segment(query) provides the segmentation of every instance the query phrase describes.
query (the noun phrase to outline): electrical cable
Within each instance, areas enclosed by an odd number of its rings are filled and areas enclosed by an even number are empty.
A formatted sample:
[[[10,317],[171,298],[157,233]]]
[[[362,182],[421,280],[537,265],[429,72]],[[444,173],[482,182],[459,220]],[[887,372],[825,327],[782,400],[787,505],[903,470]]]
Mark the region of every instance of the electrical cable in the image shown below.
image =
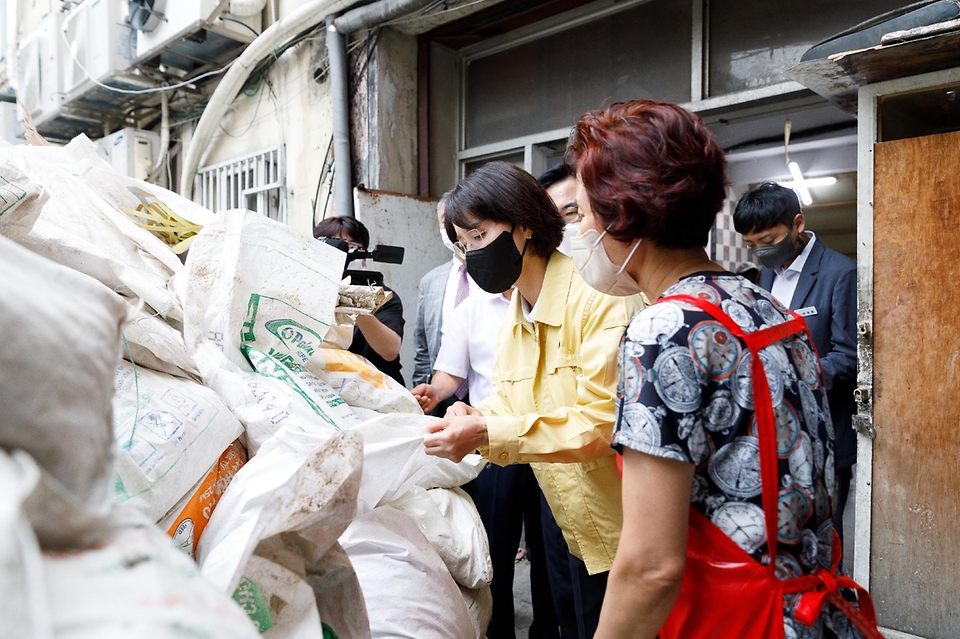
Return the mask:
[[[252,127],[257,118],[257,116],[263,96],[262,92],[259,97],[251,120],[243,131],[239,133],[229,133],[221,122],[218,126],[222,132],[229,137],[238,138],[246,134]]]
[[[224,15],[219,16],[219,20],[224,20],[236,23],[241,25],[253,33],[255,37],[259,37],[260,33],[258,32],[252,27],[243,21],[233,17]]]
[[[316,214],[320,188],[325,178],[328,174],[332,166],[332,157],[331,153],[333,144],[333,136],[331,135],[325,156],[323,168],[320,173],[313,201],[312,216],[314,227],[317,223]]]
[[[164,87],[138,90],[127,90],[109,86],[95,79],[85,66],[80,62],[72,48],[66,34],[66,29],[61,29],[61,36],[73,61],[83,72],[86,77],[99,87],[118,93],[130,95],[143,95],[155,93],[161,93],[196,84],[199,80],[221,74],[225,72],[236,62],[236,58],[219,69],[214,70],[204,73],[186,81]]]

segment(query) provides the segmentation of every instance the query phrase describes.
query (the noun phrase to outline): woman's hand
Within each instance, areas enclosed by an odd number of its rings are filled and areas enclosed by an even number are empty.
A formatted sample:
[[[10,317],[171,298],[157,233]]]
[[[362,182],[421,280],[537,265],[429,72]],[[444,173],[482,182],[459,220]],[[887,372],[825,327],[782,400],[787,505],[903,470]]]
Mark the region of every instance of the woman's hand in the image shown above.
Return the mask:
[[[424,414],[429,414],[439,402],[436,390],[431,384],[421,384],[412,389],[411,394],[417,399]]]
[[[448,411],[448,416],[443,419],[428,426],[424,441],[425,452],[429,455],[441,457],[458,463],[467,455],[489,444],[485,418],[474,409],[470,408],[474,414],[453,417],[449,416],[451,411],[457,406],[466,404],[459,402],[452,407]]]
[[[459,401],[448,407],[445,416],[446,418],[453,417],[457,417],[473,415],[478,415],[482,414],[478,410],[463,402]]]

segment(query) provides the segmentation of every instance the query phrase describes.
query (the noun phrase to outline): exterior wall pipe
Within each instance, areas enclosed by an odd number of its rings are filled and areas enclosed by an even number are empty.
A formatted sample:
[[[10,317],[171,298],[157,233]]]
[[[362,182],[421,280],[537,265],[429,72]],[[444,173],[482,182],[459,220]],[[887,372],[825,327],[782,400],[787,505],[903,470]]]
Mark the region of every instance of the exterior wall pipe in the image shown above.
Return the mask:
[[[434,3],[436,0],[382,0],[350,11],[333,20],[339,34],[347,34],[383,23],[405,15]]]
[[[169,148],[170,131],[169,120],[169,96],[167,92],[160,92],[161,114],[161,128],[160,147],[155,164],[152,167],[151,172],[155,173],[159,171],[163,165]]]
[[[180,192],[185,197],[192,198],[193,181],[204,153],[229,107],[256,66],[284,42],[303,30],[319,24],[327,16],[334,15],[353,4],[356,0],[311,0],[273,24],[248,46],[226,73],[212,95],[196,127],[191,143],[184,156],[180,178]],[[333,21],[328,27],[328,39],[332,28],[342,35],[398,17],[429,5],[434,0],[382,0],[346,13]],[[340,170],[338,164],[337,175],[348,178],[337,182],[346,186],[337,188],[337,209],[340,214],[353,215],[351,170]],[[345,73],[341,89],[335,90],[334,83],[338,81],[331,62],[331,95],[342,94],[341,100],[334,99],[333,109],[349,114]],[[345,127],[341,121],[340,131],[345,137],[349,150],[349,120]],[[340,161],[350,162],[350,152],[340,151]],[[337,136],[337,117],[334,121],[334,135]],[[349,208],[344,209],[345,201],[349,197]],[[346,190],[349,196],[341,195],[340,190]]]
[[[332,123],[334,162],[334,196],[335,210],[338,215],[354,217],[351,149],[349,123],[349,111],[348,78],[346,60],[346,46],[343,36],[336,27],[332,16],[327,18],[326,46],[328,54],[332,108]]]
[[[204,154],[231,104],[257,65],[273,53],[276,48],[305,29],[312,27],[323,21],[325,16],[343,10],[355,0],[311,0],[273,24],[261,33],[232,64],[213,93],[196,127],[192,140],[184,154],[180,178],[180,193],[185,197],[192,198],[193,181]]]
[[[230,0],[229,5],[229,13],[242,18],[255,16],[261,13],[266,6],[268,0]]]
[[[329,63],[333,120],[332,124],[334,145],[334,192],[335,210],[338,215],[354,216],[351,148],[350,138],[348,77],[346,65],[346,47],[344,35],[399,17],[431,4],[435,0],[382,0],[348,12],[336,18],[328,17],[326,39]]]

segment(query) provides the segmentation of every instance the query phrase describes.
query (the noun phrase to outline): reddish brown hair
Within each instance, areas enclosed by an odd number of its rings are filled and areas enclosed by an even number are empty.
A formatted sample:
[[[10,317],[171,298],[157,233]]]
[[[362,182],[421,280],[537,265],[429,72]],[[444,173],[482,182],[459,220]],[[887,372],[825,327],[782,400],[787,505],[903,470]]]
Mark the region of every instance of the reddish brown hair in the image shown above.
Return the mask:
[[[583,115],[571,133],[567,147],[567,159],[576,170],[585,188],[592,210],[611,236],[623,243],[643,238],[669,248],[686,248],[706,245],[709,231],[724,199],[726,183],[725,171],[726,163],[723,152],[699,117],[674,104],[641,100],[614,104],[603,110],[591,111]]]

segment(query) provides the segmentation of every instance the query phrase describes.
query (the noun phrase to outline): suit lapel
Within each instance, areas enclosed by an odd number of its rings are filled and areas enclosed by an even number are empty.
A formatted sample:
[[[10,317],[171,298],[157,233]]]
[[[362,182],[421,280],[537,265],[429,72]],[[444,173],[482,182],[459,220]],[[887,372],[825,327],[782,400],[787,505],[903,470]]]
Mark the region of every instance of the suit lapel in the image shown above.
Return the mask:
[[[771,291],[774,277],[774,271],[767,266],[762,267],[758,284],[763,290]]]
[[[790,303],[790,308],[794,310],[804,307],[807,297],[812,289],[815,282],[821,265],[821,261],[824,254],[824,246],[822,242],[818,240],[814,244],[801,272],[793,297]]]

